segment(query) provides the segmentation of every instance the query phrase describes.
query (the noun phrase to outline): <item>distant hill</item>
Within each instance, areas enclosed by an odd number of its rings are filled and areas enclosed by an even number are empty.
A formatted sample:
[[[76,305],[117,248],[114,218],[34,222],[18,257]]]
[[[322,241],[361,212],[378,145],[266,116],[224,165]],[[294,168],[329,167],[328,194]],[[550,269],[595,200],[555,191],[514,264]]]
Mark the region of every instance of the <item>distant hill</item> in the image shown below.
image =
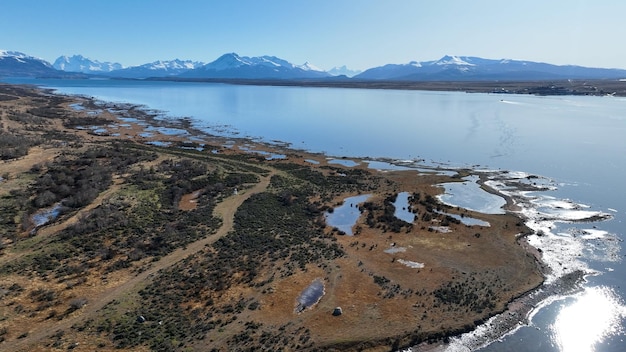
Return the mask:
[[[369,69],[353,77],[360,80],[388,80],[411,81],[472,81],[495,80],[536,80],[559,79],[613,79],[626,77],[626,70],[616,69],[593,68],[569,65],[562,66],[536,62],[503,59],[499,60],[487,59],[477,57],[459,56],[444,56],[440,60],[419,62],[413,61],[406,64],[390,64]]]

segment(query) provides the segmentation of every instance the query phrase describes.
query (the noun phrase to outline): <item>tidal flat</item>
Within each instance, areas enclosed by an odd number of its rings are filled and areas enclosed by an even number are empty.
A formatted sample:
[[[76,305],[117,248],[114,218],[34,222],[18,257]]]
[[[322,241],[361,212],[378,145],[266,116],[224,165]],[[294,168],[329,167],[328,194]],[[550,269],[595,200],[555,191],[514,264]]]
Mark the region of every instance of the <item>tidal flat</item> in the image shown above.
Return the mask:
[[[1,200],[0,305],[0,349],[8,351],[80,348],[86,350],[218,350],[253,349],[286,350],[376,350],[436,343],[476,328],[478,324],[506,310],[511,302],[540,287],[544,280],[543,265],[525,240],[531,231],[520,216],[510,212],[483,213],[440,202],[444,184],[464,182],[473,170],[408,169],[376,170],[357,159],[348,166],[331,162],[340,158],[230,137],[217,137],[195,130],[182,120],[157,120],[148,109],[65,96],[22,86],[0,85]],[[359,213],[351,237],[326,223],[325,214],[348,197],[371,195],[357,206]],[[316,279],[323,284],[324,294],[315,305],[296,313],[299,295]],[[396,218],[394,202],[403,191],[410,195],[407,205],[418,215],[412,223]],[[60,214],[33,231],[32,215],[61,203]],[[488,221],[489,227],[463,224],[450,214]],[[446,233],[430,230],[447,226]],[[342,315],[331,314],[340,306]]]

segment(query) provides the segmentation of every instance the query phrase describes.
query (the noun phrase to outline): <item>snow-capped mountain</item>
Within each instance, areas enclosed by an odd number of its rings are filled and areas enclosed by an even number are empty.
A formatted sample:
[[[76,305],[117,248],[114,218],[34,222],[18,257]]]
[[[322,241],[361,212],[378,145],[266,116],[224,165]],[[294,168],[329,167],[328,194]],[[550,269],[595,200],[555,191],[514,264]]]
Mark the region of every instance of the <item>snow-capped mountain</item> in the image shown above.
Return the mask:
[[[345,65],[338,67],[334,67],[331,69],[327,71],[330,75],[335,76],[339,76],[343,75],[348,77],[352,77],[361,73],[363,71],[359,70],[354,70],[350,69]]]
[[[89,74],[98,74],[110,72],[114,70],[118,70],[123,68],[122,64],[109,62],[101,62],[97,60],[92,60],[81,55],[73,55],[71,56],[61,56],[55,60],[52,66],[58,70],[69,72],[79,72]]]
[[[46,61],[20,52],[0,50],[0,76],[9,77],[57,77],[61,74],[56,70]]]
[[[407,64],[390,64],[369,69],[354,77],[363,80],[424,80],[429,81],[476,80],[534,80],[557,79],[598,79],[626,77],[626,70],[593,68],[569,65],[562,66],[536,62],[505,59],[496,60],[465,56],[451,56],[447,55],[438,60],[419,62],[411,62]]]
[[[229,53],[221,56],[212,62],[195,69],[182,74],[181,77],[190,78],[216,78],[239,79],[294,79],[321,78],[330,76],[329,74],[308,63],[297,66],[283,59],[278,58],[274,56],[264,56],[254,57],[240,56],[235,53]]]
[[[295,66],[303,70],[308,71],[312,71],[325,72],[322,69],[312,64],[307,61],[304,64]]]
[[[174,59],[175,60],[157,61],[137,66],[134,66],[118,70],[116,70],[106,73],[107,76],[126,78],[136,78],[169,77],[176,76],[188,71],[201,67],[204,63],[195,61]]]

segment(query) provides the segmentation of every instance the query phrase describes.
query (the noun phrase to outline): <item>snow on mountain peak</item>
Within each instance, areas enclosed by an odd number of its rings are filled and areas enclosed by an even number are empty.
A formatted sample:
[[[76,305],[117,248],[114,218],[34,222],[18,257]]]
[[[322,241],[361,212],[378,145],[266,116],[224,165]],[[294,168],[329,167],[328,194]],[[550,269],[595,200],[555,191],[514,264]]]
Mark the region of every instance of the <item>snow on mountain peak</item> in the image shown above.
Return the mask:
[[[311,64],[308,61],[304,63],[304,64],[296,66],[296,67],[306,71],[318,71],[323,72],[325,71],[316,66]]]
[[[36,61],[45,66],[50,67],[51,67],[49,63],[43,59],[28,55],[21,52],[15,51],[4,50],[0,50],[0,58],[11,58],[18,62],[22,63],[26,63],[25,59],[26,60]]]
[[[467,66],[475,66],[475,65],[462,59],[461,57],[447,55],[434,63],[437,65],[448,65]]]
[[[102,62],[96,60],[92,60],[79,54],[77,55],[67,56],[65,55],[57,58],[53,64],[53,67],[59,70],[70,72],[95,73],[109,72],[124,68],[120,63]]]
[[[245,65],[249,65],[251,64],[235,53],[228,53],[221,56],[217,59],[210,63],[205,65],[205,68],[214,70],[219,71],[242,66]]]
[[[32,59],[40,61],[44,61],[42,59],[36,58],[18,51],[14,51],[0,50],[0,57],[7,57],[14,58],[19,61],[21,60],[19,59]]]
[[[334,67],[331,69],[327,71],[327,73],[333,76],[337,76],[344,75],[348,77],[352,77],[363,72],[360,70],[353,70],[349,69],[346,65],[344,65],[340,67]]]
[[[22,58],[29,57],[29,56],[23,53],[15,51],[0,50],[0,57],[11,57]]]
[[[181,71],[193,69],[202,65],[202,63],[189,60],[173,59],[175,60],[170,60],[166,61],[160,60],[147,64],[141,66],[139,67],[144,67],[150,70],[175,71]]]

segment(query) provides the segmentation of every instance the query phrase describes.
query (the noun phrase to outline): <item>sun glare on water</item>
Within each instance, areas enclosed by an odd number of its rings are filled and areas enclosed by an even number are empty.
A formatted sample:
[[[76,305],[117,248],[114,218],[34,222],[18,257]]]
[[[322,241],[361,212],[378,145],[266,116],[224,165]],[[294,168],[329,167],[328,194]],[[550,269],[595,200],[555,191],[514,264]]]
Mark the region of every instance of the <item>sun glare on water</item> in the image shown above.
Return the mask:
[[[552,328],[555,335],[555,340],[558,344],[562,352],[595,351],[595,345],[608,336],[622,333],[620,321],[626,317],[626,308],[612,290],[606,287],[590,287],[580,294],[573,303],[561,309]]]

